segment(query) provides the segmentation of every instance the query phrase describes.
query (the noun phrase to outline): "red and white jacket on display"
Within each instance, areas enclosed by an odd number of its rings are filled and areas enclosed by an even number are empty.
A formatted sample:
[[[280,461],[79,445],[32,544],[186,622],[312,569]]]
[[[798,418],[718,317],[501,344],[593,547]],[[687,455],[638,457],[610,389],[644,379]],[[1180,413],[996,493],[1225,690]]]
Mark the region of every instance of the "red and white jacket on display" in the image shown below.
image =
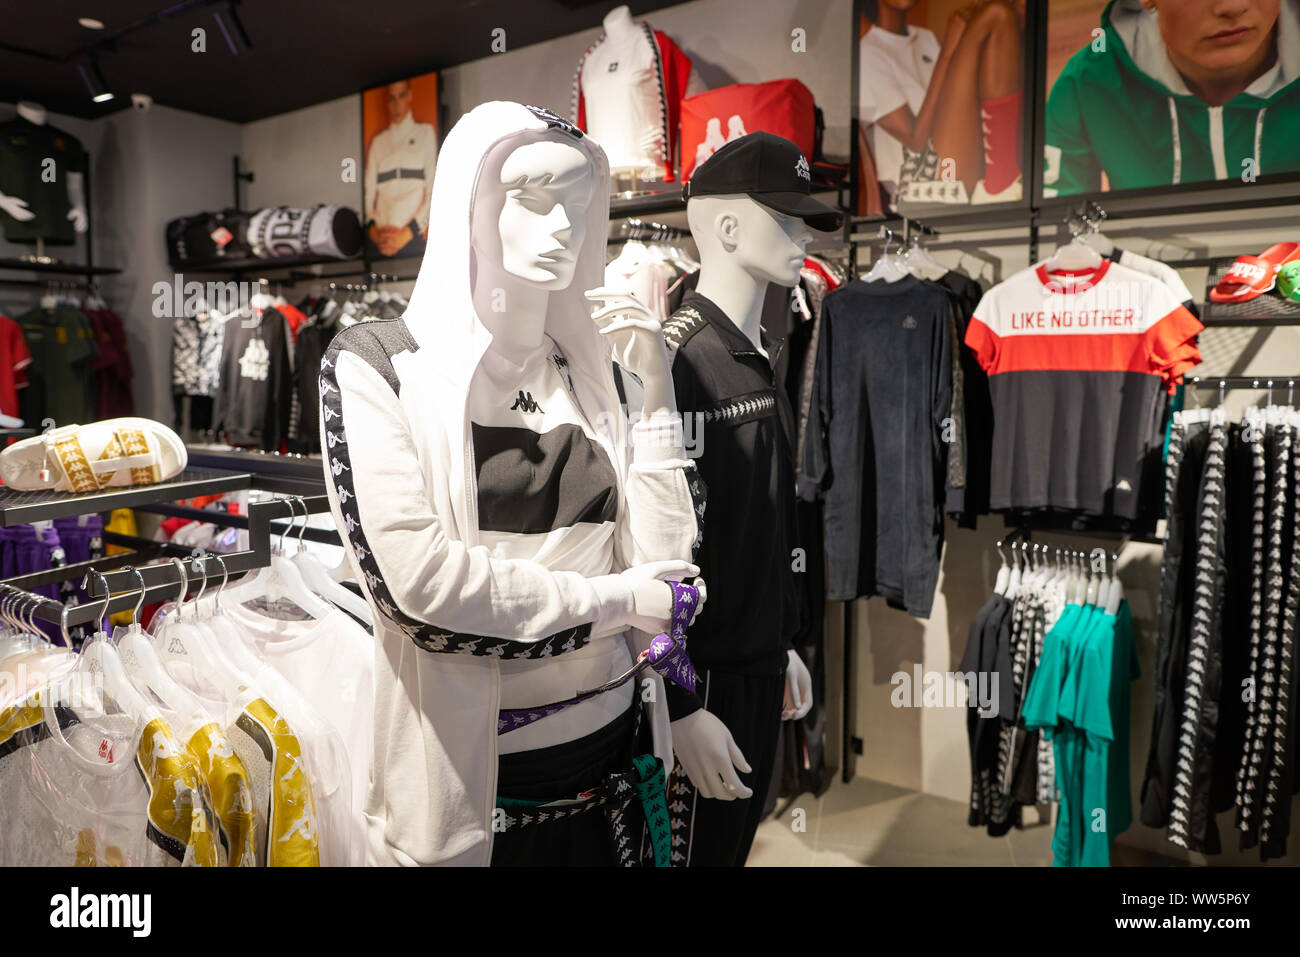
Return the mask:
[[[639,25],[654,50],[659,89],[661,119],[660,124],[665,145],[662,178],[666,181],[674,181],[674,159],[677,149],[682,99],[687,95],[691,80],[692,61],[686,53],[666,34],[641,21]],[[606,40],[607,36],[604,32],[583,54],[575,73],[572,91],[572,114],[576,126],[589,133],[586,105],[582,81],[583,68],[588,58]]]

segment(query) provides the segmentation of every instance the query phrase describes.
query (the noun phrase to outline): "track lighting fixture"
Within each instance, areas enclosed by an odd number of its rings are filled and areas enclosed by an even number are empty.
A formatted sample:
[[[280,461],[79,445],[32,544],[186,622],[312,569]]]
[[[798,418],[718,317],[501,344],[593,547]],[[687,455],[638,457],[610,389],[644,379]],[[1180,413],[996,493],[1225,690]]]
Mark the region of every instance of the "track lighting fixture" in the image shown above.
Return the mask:
[[[114,99],[114,94],[110,92],[96,61],[92,60],[78,64],[78,70],[93,101],[97,103],[104,103]]]
[[[233,2],[214,11],[214,17],[232,54],[239,55],[252,49],[252,43],[238,15],[236,6]]]

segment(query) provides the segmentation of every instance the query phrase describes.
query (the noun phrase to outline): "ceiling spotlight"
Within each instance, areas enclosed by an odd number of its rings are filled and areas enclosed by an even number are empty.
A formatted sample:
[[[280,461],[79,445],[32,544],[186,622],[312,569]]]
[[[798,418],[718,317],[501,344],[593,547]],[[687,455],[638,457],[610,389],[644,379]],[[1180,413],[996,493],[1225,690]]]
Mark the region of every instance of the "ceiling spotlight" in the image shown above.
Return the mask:
[[[97,64],[93,60],[87,63],[78,64],[78,70],[93,101],[97,103],[104,103],[114,99],[114,94],[109,91]]]
[[[234,3],[230,3],[223,9],[219,8],[214,11],[214,17],[232,54],[238,55],[248,51],[252,48],[252,43],[239,17]]]
[[[97,19],[89,17],[83,17],[78,19],[78,24],[87,29],[96,30],[102,30],[104,26],[103,22]]]

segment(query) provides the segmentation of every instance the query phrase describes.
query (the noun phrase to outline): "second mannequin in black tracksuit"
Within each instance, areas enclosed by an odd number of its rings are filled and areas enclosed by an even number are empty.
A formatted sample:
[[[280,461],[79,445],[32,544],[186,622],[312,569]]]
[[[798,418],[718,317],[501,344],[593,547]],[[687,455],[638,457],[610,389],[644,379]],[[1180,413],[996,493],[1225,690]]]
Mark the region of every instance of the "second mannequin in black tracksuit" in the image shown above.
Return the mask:
[[[768,284],[796,285],[811,231],[838,227],[839,213],[810,198],[807,161],[794,143],[767,133],[755,133],[730,142],[699,167],[685,189],[688,217],[702,263],[698,285],[664,325],[678,406],[700,456],[695,460],[707,494],[696,558],[708,588],[708,601],[693,625],[688,647],[698,674],[695,696],[675,688],[668,692],[669,713],[674,722],[702,706],[726,725],[750,769],[734,762],[748,795],[684,772],[689,762],[680,750],[669,793],[674,863],[692,866],[743,866],[763,813],[765,795],[772,779],[782,718],[801,716],[811,705],[811,678],[790,643],[800,626],[795,574],[822,555],[798,556],[793,446],[794,422],[787,397],[772,373],[782,343],[769,340],[760,328],[763,303]]]

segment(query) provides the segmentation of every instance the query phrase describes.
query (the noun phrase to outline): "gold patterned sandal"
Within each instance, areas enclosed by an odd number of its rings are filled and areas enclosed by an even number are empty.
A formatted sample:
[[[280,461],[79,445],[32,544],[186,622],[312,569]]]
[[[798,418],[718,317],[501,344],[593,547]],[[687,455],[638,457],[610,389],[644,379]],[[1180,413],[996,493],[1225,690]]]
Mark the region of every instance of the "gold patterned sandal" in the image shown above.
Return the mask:
[[[175,432],[158,422],[143,418],[116,418],[83,425],[67,425],[18,442],[0,452],[0,478],[6,486],[19,490],[47,490],[77,492],[97,491],[104,488],[148,484],[163,481],[181,472],[187,463],[187,452],[184,444]]]

